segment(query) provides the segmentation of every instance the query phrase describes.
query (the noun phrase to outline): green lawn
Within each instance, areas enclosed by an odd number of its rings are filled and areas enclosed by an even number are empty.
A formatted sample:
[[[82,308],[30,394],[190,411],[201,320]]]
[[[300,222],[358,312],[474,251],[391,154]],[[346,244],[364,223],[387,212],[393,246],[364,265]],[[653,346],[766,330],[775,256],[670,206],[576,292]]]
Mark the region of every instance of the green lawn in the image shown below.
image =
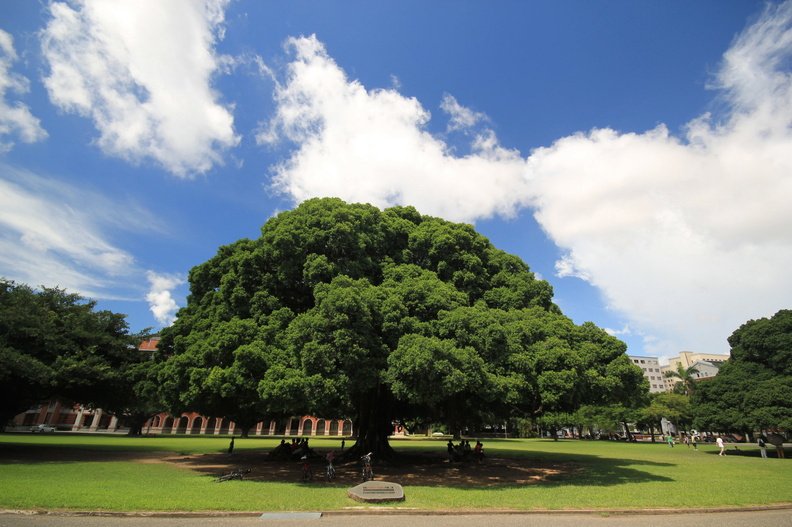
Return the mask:
[[[488,440],[484,449],[490,457],[523,457],[542,465],[572,463],[577,471],[537,484],[479,488],[410,485],[404,488],[407,499],[399,507],[470,509],[502,508],[515,509],[662,508],[733,506],[792,503],[792,460],[760,459],[754,447],[740,445],[743,455],[717,456],[715,446],[701,445],[698,452],[680,445],[673,449],[661,444],[631,444],[592,441]],[[211,477],[177,465],[106,459],[126,452],[195,454],[224,452],[229,438],[185,437],[130,438],[113,436],[0,434],[0,509],[151,510],[233,510],[237,511],[330,510],[361,505],[347,497],[345,485],[252,482],[248,480],[217,484]],[[443,455],[444,441],[394,441],[394,448],[404,452],[433,451]],[[253,449],[271,450],[277,439],[236,439],[237,452]],[[311,439],[314,449],[339,448],[338,440]],[[103,461],[84,461],[95,454]]]

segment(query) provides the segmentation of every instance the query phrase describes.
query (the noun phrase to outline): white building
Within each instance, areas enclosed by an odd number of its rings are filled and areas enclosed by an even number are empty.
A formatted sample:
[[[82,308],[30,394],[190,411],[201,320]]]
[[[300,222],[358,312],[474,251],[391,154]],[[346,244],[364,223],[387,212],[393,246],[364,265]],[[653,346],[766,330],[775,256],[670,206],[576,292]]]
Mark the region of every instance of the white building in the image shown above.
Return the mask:
[[[642,369],[644,377],[649,381],[649,387],[650,393],[659,393],[665,391],[665,386],[663,378],[663,374],[657,357],[639,356],[627,355],[633,363]]]
[[[676,372],[680,364],[686,369],[693,367],[699,370],[699,374],[694,374],[694,378],[699,379],[714,377],[722,364],[730,358],[730,355],[702,353],[689,351],[681,351],[678,356],[669,359],[669,364],[662,367],[662,374],[665,379],[665,391],[673,391],[674,386],[681,381],[676,377],[665,378],[665,372],[670,371]]]

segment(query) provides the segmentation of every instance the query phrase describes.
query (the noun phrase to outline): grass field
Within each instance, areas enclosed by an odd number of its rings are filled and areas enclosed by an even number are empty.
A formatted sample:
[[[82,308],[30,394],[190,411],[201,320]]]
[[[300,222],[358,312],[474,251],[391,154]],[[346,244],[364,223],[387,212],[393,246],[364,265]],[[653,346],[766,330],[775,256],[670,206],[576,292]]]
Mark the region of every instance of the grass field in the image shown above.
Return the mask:
[[[405,486],[406,501],[397,506],[427,509],[588,509],[693,508],[792,503],[792,460],[762,459],[751,445],[739,447],[742,455],[717,456],[715,446],[701,445],[698,451],[681,446],[590,441],[488,440],[484,446],[490,461],[499,458],[515,459],[527,465],[561,466],[574,468],[532,484],[456,487],[439,484]],[[217,454],[228,448],[228,437],[164,437],[130,438],[118,436],[0,434],[0,509],[59,509],[136,511],[201,510],[266,511],[329,510],[360,506],[345,495],[349,485],[308,484],[256,481],[235,481],[219,484],[211,476],[174,463],[163,463],[158,460],[172,455]],[[395,450],[406,453],[445,452],[444,441],[394,441]],[[267,451],[277,444],[278,439],[236,439],[236,453]],[[311,439],[313,449],[339,448],[337,440]]]

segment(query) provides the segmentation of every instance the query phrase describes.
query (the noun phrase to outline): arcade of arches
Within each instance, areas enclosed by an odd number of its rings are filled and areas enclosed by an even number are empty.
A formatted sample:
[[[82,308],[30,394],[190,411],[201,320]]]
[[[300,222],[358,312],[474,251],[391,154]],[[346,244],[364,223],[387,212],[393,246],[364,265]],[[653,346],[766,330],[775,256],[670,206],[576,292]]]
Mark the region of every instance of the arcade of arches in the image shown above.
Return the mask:
[[[75,432],[120,432],[126,430],[116,417],[99,409],[93,409],[77,405],[63,404],[55,399],[35,406],[14,418],[7,431],[27,431],[32,426],[40,424],[51,425],[59,430]],[[249,430],[249,435],[264,436],[274,435],[289,436],[353,436],[352,422],[348,419],[326,419],[310,416],[301,416],[279,421],[267,420],[258,423]],[[213,435],[240,434],[241,432],[231,420],[220,418],[208,418],[197,413],[183,413],[177,418],[166,413],[161,413],[148,420],[143,429],[143,434],[170,434]]]
[[[264,436],[271,435],[288,436],[353,436],[352,422],[348,419],[324,419],[311,416],[291,417],[284,421],[269,420],[260,422],[248,431],[250,436]],[[221,435],[241,433],[232,421],[221,418],[209,418],[193,412],[183,414],[177,418],[165,413],[159,414],[150,419],[143,428],[143,434],[177,434],[200,435]]]
[[[30,426],[41,424],[50,425],[60,430],[94,432],[117,432],[123,429],[118,419],[99,408],[94,409],[77,404],[63,404],[55,398],[32,407],[14,418],[8,430],[28,430]],[[326,419],[310,416],[301,416],[279,421],[267,420],[258,423],[248,431],[249,435],[264,436],[272,435],[299,436],[353,436],[352,422],[348,419]],[[161,413],[148,420],[143,429],[143,434],[171,434],[214,435],[237,434],[242,433],[231,420],[222,418],[206,417],[194,412],[188,412],[176,417],[165,413]],[[152,352],[156,350],[160,340],[159,336],[153,336],[139,343],[138,350],[144,352]]]

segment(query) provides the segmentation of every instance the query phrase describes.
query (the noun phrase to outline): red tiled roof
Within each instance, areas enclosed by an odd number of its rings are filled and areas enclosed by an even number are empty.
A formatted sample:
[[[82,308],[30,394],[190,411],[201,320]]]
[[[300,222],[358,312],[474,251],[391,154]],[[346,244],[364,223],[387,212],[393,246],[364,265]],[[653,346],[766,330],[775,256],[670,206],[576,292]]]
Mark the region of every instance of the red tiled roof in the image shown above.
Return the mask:
[[[138,347],[139,351],[156,351],[158,344],[160,340],[160,337],[152,337],[145,340],[140,343]]]

